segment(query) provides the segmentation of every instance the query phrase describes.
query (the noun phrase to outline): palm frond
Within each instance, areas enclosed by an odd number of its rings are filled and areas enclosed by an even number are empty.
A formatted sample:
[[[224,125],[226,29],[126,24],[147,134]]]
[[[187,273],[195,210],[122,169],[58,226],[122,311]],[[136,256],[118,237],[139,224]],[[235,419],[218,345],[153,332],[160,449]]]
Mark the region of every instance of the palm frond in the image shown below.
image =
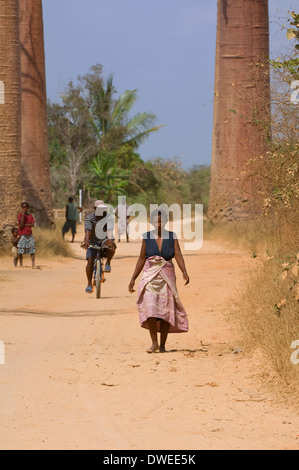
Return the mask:
[[[135,147],[140,145],[151,133],[159,131],[161,128],[165,126],[166,125],[159,125],[146,130],[135,135],[129,136],[127,139],[124,143],[124,145],[126,144],[130,144],[134,146]]]
[[[133,136],[150,128],[153,127],[155,120],[156,122],[156,116],[153,114],[144,112],[142,113],[138,113],[133,116],[126,124],[126,130],[127,128],[129,134]]]
[[[137,99],[137,90],[126,90],[119,98],[116,102],[115,106],[114,107],[112,115],[112,119],[116,126],[122,124],[125,117],[128,114],[135,103]]]

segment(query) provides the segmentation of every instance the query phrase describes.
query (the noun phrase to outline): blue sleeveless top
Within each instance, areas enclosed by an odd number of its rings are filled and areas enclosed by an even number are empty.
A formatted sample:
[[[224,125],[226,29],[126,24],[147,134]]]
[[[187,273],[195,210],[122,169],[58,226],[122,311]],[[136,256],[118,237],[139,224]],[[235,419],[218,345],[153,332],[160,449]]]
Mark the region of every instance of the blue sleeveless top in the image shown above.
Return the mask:
[[[156,240],[154,237],[153,232],[149,231],[142,236],[145,241],[146,247],[146,259],[147,259],[153,256],[159,256],[163,257],[167,261],[168,261],[175,257],[174,238],[175,240],[176,236],[173,232],[165,232],[161,249],[161,253]]]

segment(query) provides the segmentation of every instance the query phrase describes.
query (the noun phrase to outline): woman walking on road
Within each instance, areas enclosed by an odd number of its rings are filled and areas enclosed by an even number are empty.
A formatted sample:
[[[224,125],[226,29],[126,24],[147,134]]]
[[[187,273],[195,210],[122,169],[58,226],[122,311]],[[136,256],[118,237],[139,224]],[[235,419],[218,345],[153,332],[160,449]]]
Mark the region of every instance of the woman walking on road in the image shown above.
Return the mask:
[[[178,295],[176,284],[175,270],[172,259],[175,258],[179,267],[183,274],[185,285],[189,284],[189,277],[187,273],[184,261],[176,235],[172,232],[165,231],[165,226],[168,220],[168,215],[162,210],[158,209],[151,214],[151,223],[155,229],[143,235],[143,240],[139,258],[129,286],[129,292],[133,293],[136,279],[143,269],[143,274],[138,289],[138,298],[137,303],[141,326],[149,330],[152,341],[152,346],[146,351],[152,353],[159,351],[164,354],[166,341],[169,333],[188,332],[188,322],[187,315]],[[157,333],[160,332],[160,344],[159,346]]]

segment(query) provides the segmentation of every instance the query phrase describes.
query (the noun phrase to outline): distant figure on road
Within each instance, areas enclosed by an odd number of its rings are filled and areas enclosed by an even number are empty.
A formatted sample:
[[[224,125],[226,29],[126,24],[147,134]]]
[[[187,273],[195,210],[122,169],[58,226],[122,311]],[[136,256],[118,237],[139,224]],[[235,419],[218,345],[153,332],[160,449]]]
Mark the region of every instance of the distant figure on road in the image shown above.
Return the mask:
[[[23,202],[21,205],[22,212],[18,214],[18,220],[19,226],[18,235],[20,238],[17,246],[18,248],[18,254],[20,265],[20,267],[23,267],[23,254],[30,254],[32,263],[32,268],[35,269],[35,253],[36,249],[35,242],[34,238],[32,234],[32,229],[35,225],[35,220],[32,214],[28,214],[30,206],[27,202]]]
[[[11,238],[11,242],[13,246],[12,249],[13,257],[13,261],[14,267],[17,267],[19,257],[18,256],[18,241],[19,243],[18,228],[13,227],[11,231],[12,235]]]
[[[66,206],[66,210],[65,215],[66,221],[62,228],[62,232],[63,240],[65,235],[71,228],[72,235],[72,239],[71,242],[74,243],[74,241],[76,233],[76,227],[77,221],[79,217],[79,211],[77,205],[73,202],[73,198],[69,196],[68,203]]]
[[[92,279],[94,263],[97,256],[97,250],[91,247],[90,245],[105,247],[109,248],[104,272],[109,273],[111,272],[111,261],[115,253],[116,247],[113,233],[114,229],[114,217],[113,217],[107,213],[108,207],[101,199],[94,202],[94,211],[85,217],[85,237],[81,247],[86,249],[86,261],[87,259],[86,272],[87,280],[88,284],[85,290],[88,293],[92,293]],[[107,217],[107,222],[103,228],[103,237],[99,240],[96,233],[96,226],[102,219]]]
[[[121,203],[117,205],[114,211],[115,214],[118,219],[118,241],[120,242],[121,235],[125,233],[126,233],[127,243],[129,242],[129,235],[130,229],[129,231],[130,213],[130,206],[126,203],[126,199],[127,198],[123,197],[121,199]]]

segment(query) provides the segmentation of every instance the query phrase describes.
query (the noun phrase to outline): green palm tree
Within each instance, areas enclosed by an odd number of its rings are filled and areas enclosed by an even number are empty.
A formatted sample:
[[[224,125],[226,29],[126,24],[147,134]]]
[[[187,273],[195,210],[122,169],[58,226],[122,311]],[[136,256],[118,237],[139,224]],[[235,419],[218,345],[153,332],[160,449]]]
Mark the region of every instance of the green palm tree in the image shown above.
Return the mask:
[[[164,125],[154,126],[156,116],[153,114],[145,112],[135,114],[133,117],[129,118],[129,113],[136,102],[138,98],[136,89],[131,91],[129,90],[125,91],[116,102],[113,108],[111,116],[111,126],[115,128],[124,126],[125,130],[125,137],[123,142],[123,146],[129,144],[136,148],[153,132],[157,132]]]
[[[155,114],[144,112],[136,114],[130,118],[130,113],[138,98],[136,88],[132,91],[128,90],[121,94],[118,99],[114,99],[115,89],[113,82],[113,75],[109,75],[105,82],[103,78],[101,65],[96,65],[91,68],[91,72],[87,74],[81,79],[83,84],[88,93],[91,117],[99,142],[101,150],[107,150],[112,151],[118,149],[123,146],[129,146],[134,150],[152,133],[158,131],[162,126],[153,126],[156,119]]]
[[[136,164],[140,163],[140,158],[136,151],[138,147],[151,133],[156,132],[163,126],[154,126],[156,117],[153,113],[141,112],[132,116],[132,109],[138,99],[137,90],[127,90],[116,99],[114,97],[116,92],[113,82],[113,75],[109,75],[105,81],[103,77],[103,69],[101,65],[91,67],[90,72],[80,79],[82,88],[85,92],[88,104],[91,122],[98,141],[98,154],[89,164],[87,168],[89,180],[86,186],[93,194],[101,192],[101,197],[109,202],[118,195],[124,194],[128,186],[131,172]]]
[[[75,194],[78,186],[83,184],[92,191],[102,186],[105,195],[110,199],[120,192],[124,193],[131,172],[136,165],[142,162],[141,158],[136,152],[137,147],[153,132],[157,131],[163,126],[153,126],[156,119],[154,114],[143,112],[130,116],[132,108],[137,101],[137,90],[127,91],[115,99],[116,92],[111,74],[106,80],[103,76],[103,69],[101,65],[94,65],[85,76],[79,77],[76,86],[71,81],[62,97],[62,104],[54,103],[49,103],[48,111],[49,127],[49,136],[52,166],[51,170],[53,179],[58,187],[67,187],[70,194]]]
[[[103,198],[107,202],[111,203],[115,197],[124,194],[127,186],[130,175],[130,171],[118,167],[118,157],[116,153],[101,153],[88,165],[88,172],[91,176],[91,177],[85,187],[91,191],[91,195],[95,198]]]

